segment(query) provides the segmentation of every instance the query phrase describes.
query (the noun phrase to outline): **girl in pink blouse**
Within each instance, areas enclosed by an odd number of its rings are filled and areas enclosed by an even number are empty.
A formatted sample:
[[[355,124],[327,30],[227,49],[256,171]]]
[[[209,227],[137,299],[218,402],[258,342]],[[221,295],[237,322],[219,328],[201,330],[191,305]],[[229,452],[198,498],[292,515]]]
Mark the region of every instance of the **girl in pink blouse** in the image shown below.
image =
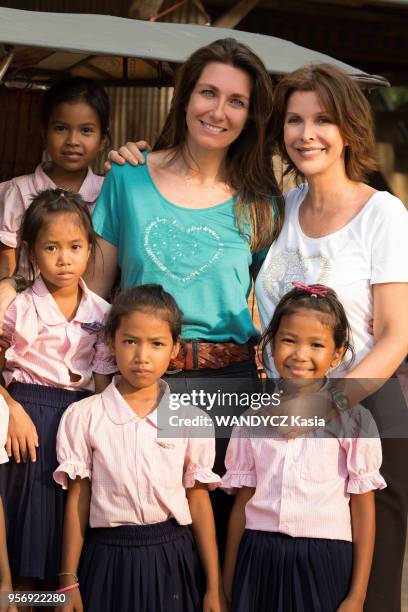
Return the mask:
[[[221,612],[219,573],[214,521],[208,491],[220,484],[220,478],[212,472],[215,450],[212,426],[199,438],[194,436],[193,427],[186,427],[179,439],[166,436],[160,418],[169,406],[170,394],[168,385],[160,378],[166,371],[170,361],[178,352],[181,327],[181,313],[172,297],[159,285],[143,285],[123,291],[115,300],[106,325],[107,336],[113,349],[121,376],[115,378],[102,394],[93,396],[71,406],[62,417],[57,439],[57,455],[60,464],[54,474],[55,480],[68,490],[60,580],[62,591],[70,591],[70,600],[63,612],[114,612],[118,610],[144,612]],[[189,407],[189,417],[194,415],[194,407]],[[201,558],[204,574],[196,552],[196,547]]]
[[[89,211],[79,195],[59,190],[49,190],[38,194],[24,216],[21,238],[32,268],[32,286],[18,295],[7,311],[4,320],[1,355],[4,384],[0,391],[11,411],[6,447],[10,461],[0,472],[0,483],[7,519],[10,563],[15,587],[27,589],[45,587],[37,581],[55,580],[60,558],[63,521],[64,494],[53,481],[52,474],[57,465],[55,449],[57,428],[63,412],[70,403],[105,387],[117,368],[101,334],[110,305],[87,288],[81,277],[94,250],[95,238]]]
[[[59,188],[79,193],[88,206],[92,209],[102,187],[104,178],[93,173],[90,166],[109,139],[109,99],[103,87],[91,79],[79,77],[74,77],[54,83],[44,95],[41,112],[41,121],[44,132],[45,148],[50,161],[38,165],[32,174],[20,176],[0,184],[0,278],[6,277],[17,269],[20,274],[27,274],[27,262],[24,251],[21,247],[21,237],[20,230],[23,216],[33,197],[44,190]]]
[[[289,414],[279,429],[269,428],[259,438],[242,428],[234,430],[226,455],[227,472],[223,479],[223,487],[228,491],[238,490],[229,523],[224,572],[224,585],[234,612],[304,612],[362,612],[372,559],[375,531],[374,489],[383,488],[385,483],[379,472],[382,457],[380,440],[374,422],[364,408],[357,407],[339,413],[338,418],[301,436],[297,430],[300,418],[313,416]],[[298,286],[282,298],[264,335],[263,350],[270,350],[281,379],[279,383],[281,395],[316,393],[324,384],[324,378],[329,370],[338,366],[350,344],[350,329],[344,310],[333,290],[320,285],[304,286],[294,282]],[[283,410],[274,409],[274,415],[282,416]]]

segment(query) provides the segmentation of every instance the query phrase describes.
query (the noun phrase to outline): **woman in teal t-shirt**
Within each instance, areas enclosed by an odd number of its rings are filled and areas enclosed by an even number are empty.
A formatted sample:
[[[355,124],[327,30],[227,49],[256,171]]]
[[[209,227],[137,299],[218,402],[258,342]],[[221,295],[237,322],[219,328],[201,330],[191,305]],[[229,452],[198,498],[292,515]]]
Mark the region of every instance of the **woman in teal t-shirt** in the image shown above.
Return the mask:
[[[100,238],[101,251],[96,263],[96,271],[89,279],[90,287],[102,296],[109,293],[119,268],[121,272],[121,285],[125,287],[147,283],[159,283],[175,297],[184,314],[183,347],[172,367],[184,376],[256,376],[253,345],[258,341],[258,332],[253,324],[247,301],[251,286],[251,271],[259,267],[267,247],[278,232],[283,204],[271,164],[271,144],[265,135],[272,108],[272,90],[270,78],[260,59],[247,47],[233,39],[222,39],[196,51],[180,69],[169,114],[153,151],[146,156],[146,163],[135,167],[128,164],[114,167],[108,175],[94,212],[94,226]]]
[[[280,228],[283,202],[272,168],[271,142],[265,137],[272,108],[272,89],[270,77],[260,59],[247,47],[232,39],[222,39],[196,51],[180,69],[169,114],[155,147],[141,166],[115,166],[107,176],[94,212],[94,227],[100,238],[101,253],[96,262],[96,274],[88,279],[91,288],[102,296],[108,293],[120,267],[122,287],[145,283],[159,283],[175,297],[183,313],[182,347],[180,353],[171,365],[172,372],[169,382],[173,392],[211,391],[246,392],[253,390],[253,382],[257,375],[254,346],[258,339],[258,332],[253,324],[247,301],[251,286],[251,272],[260,266],[270,244]],[[231,499],[215,490],[212,496],[220,552],[222,556]],[[227,439],[218,437],[215,470],[221,474],[225,472],[224,461]],[[219,377],[234,378],[231,384],[221,381]],[[244,378],[253,381],[249,390]],[[230,408],[236,413],[241,407],[235,405]],[[212,413],[224,408],[215,406]]]

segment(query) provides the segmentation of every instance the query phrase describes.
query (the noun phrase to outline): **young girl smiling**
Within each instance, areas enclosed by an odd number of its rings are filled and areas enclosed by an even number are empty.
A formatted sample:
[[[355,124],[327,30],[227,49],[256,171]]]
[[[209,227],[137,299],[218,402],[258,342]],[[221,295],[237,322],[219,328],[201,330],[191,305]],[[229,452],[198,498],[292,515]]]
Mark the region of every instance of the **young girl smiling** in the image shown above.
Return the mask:
[[[230,519],[224,570],[224,584],[234,612],[295,612],[312,610],[316,612],[362,612],[369,577],[375,537],[375,518],[373,490],[386,486],[378,470],[381,464],[381,446],[375,426],[367,411],[360,407],[330,423],[323,429],[312,431],[304,437],[292,437],[272,428],[260,438],[243,429],[235,429],[226,454],[227,472],[223,479],[223,487],[229,491],[238,489]],[[350,344],[350,330],[344,310],[333,291],[324,286],[300,286],[282,297],[264,336],[263,350],[269,347],[281,379],[279,386],[283,395],[297,393],[300,397],[319,391],[329,370],[338,366]]]

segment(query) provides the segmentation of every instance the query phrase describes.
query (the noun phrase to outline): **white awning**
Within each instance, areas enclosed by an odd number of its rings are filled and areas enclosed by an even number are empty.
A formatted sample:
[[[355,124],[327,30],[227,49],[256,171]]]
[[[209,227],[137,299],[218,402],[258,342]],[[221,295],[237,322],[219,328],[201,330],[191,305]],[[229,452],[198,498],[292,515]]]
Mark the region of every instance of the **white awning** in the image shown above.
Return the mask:
[[[56,71],[66,71],[75,74],[86,74],[112,84],[116,83],[143,84],[150,79],[165,83],[166,70],[169,75],[168,65],[163,66],[160,62],[181,63],[196,49],[219,38],[233,37],[246,44],[262,59],[270,73],[278,75],[288,73],[305,64],[327,62],[338,66],[367,86],[381,86],[389,84],[383,77],[371,75],[326,55],[278,38],[235,30],[187,24],[150,22],[100,15],[37,12],[12,9],[0,7],[0,42],[3,46],[3,60],[12,49],[14,53],[5,78],[33,80],[49,75]]]

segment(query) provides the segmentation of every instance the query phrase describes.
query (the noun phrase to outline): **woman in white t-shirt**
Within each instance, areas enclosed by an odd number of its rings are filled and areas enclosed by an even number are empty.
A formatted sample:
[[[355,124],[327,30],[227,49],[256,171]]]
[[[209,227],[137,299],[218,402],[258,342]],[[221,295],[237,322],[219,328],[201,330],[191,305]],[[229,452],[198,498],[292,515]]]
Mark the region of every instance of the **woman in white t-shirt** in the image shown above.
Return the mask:
[[[356,356],[353,365],[333,372],[333,376],[362,379],[378,379],[377,388],[392,376],[407,352],[408,344],[408,214],[401,201],[388,193],[377,191],[365,183],[366,176],[374,169],[374,141],[370,108],[358,85],[344,73],[329,65],[316,65],[300,69],[282,79],[276,88],[272,136],[275,140],[278,152],[287,164],[287,172],[307,181],[286,194],[285,220],[281,233],[272,245],[257,278],[255,289],[263,328],[267,327],[277,304],[295,280],[305,284],[326,284],[336,291],[346,311],[353,333]],[[404,554],[408,495],[405,467],[408,461],[408,440],[401,433],[402,423],[397,412],[394,422],[389,405],[377,395],[374,415],[385,422],[377,423],[385,436],[393,435],[395,439],[383,439],[383,473],[389,487],[377,496],[377,537],[373,568],[365,610],[394,612],[400,610],[401,569]],[[368,333],[369,321],[374,317],[374,337]],[[271,357],[267,366],[273,376],[275,370]],[[402,409],[402,418],[408,420]]]

